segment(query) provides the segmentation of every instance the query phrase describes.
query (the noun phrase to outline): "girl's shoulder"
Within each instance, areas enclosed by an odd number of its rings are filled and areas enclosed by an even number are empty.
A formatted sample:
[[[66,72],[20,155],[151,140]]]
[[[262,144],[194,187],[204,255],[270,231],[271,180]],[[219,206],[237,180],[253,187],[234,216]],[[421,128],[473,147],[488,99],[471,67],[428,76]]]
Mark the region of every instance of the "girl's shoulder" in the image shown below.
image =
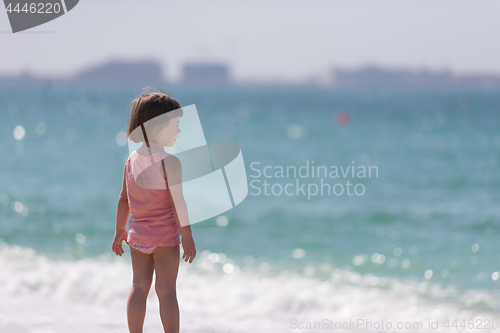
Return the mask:
[[[130,153],[125,162],[125,164],[126,166],[129,162],[130,164],[131,159],[133,158],[136,153],[136,151],[132,151],[134,152]]]
[[[174,155],[170,154],[168,154],[163,158],[162,163],[163,161],[163,166],[165,169],[168,180],[171,185],[178,184],[182,182],[182,170],[181,163],[178,157]]]
[[[163,160],[166,164],[174,166],[175,165],[180,165],[180,161],[178,157],[174,155],[169,153],[165,153],[165,156],[163,156]]]

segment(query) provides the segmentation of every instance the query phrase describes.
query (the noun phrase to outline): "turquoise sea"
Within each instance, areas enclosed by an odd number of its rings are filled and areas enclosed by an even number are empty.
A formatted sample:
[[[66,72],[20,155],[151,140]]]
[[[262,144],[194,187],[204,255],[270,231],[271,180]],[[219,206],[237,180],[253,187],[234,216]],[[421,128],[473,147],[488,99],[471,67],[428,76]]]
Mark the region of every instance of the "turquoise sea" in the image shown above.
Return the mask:
[[[332,329],[294,325],[328,319],[338,323],[361,319],[376,322],[422,322],[424,332],[430,321],[438,320],[440,329],[428,331],[497,332],[500,309],[500,94],[484,91],[436,92],[341,91],[316,88],[233,87],[229,88],[184,88],[162,87],[183,105],[195,104],[208,142],[229,141],[241,146],[250,190],[246,200],[228,212],[191,226],[199,255],[191,265],[182,262],[178,280],[178,297],[181,310],[181,325],[188,332],[324,332]],[[131,282],[130,254],[127,245],[123,258],[111,252],[117,200],[129,151],[124,137],[129,103],[140,94],[141,89],[120,87],[22,86],[4,85],[0,92],[0,324],[17,332],[127,332],[125,306]],[[275,177],[280,169],[310,166],[339,170],[340,177]],[[161,331],[155,295],[151,288],[145,332]],[[308,197],[307,190],[326,183],[344,191],[341,195],[323,193]],[[372,177],[342,177],[340,170],[355,167],[357,171],[372,166]],[[410,328],[356,327],[370,331],[423,331]],[[335,120],[340,111],[349,117],[345,126]],[[297,191],[296,184],[303,185],[305,193]],[[345,183],[353,184],[349,196]],[[288,193],[280,192],[289,183]]]

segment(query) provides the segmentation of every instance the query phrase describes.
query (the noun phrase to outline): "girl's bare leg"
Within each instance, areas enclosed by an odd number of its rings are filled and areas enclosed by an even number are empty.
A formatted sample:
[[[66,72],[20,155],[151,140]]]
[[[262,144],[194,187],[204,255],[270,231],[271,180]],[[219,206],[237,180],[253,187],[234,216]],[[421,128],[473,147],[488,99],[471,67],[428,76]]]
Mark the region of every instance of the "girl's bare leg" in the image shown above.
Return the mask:
[[[146,310],[146,304],[152,281],[154,269],[153,255],[143,253],[131,247],[130,246],[133,272],[133,281],[127,304],[127,315],[128,325],[130,333],[142,333]]]
[[[177,246],[167,247],[158,247],[153,251],[154,267],[156,274],[155,288],[160,304],[160,315],[164,330],[165,333],[179,333],[180,319],[179,310],[176,295],[176,282],[180,259],[180,249],[178,244]]]

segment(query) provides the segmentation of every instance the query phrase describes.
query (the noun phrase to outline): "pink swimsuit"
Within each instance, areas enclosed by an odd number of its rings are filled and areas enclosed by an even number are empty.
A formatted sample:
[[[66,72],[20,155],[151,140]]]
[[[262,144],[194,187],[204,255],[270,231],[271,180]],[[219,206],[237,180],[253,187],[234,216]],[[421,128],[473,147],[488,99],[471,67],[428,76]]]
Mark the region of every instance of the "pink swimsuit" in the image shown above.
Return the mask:
[[[135,150],[128,158],[125,168],[128,200],[131,217],[129,221],[129,228],[127,241],[130,246],[144,253],[151,254],[156,247],[176,246],[180,244],[180,234],[169,199],[169,195],[167,190],[168,184],[166,180],[162,177],[162,159],[168,154],[164,152],[157,153],[150,156],[144,156]]]

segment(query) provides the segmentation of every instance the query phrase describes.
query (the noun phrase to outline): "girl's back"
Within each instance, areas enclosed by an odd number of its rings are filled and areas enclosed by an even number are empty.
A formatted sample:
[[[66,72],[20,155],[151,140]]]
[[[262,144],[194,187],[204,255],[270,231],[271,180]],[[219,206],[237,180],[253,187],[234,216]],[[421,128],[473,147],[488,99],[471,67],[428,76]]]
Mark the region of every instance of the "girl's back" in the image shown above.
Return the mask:
[[[180,233],[175,220],[169,197],[168,189],[168,183],[162,176],[161,170],[162,166],[161,162],[168,153],[162,152],[146,156],[134,151],[129,157],[126,163],[125,169],[127,186],[127,192],[131,217],[129,223],[128,243],[149,246],[172,246],[180,244]]]

